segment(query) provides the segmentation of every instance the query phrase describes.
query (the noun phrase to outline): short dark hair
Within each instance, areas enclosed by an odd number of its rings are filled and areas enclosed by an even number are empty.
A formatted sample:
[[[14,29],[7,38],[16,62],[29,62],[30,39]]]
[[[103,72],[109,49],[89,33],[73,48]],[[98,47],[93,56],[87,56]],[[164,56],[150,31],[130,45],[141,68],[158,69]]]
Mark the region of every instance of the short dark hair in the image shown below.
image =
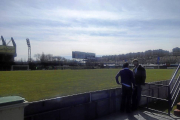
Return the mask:
[[[138,59],[135,59],[131,62],[138,62]]]
[[[129,67],[129,62],[128,64],[127,62],[123,64],[123,68]]]

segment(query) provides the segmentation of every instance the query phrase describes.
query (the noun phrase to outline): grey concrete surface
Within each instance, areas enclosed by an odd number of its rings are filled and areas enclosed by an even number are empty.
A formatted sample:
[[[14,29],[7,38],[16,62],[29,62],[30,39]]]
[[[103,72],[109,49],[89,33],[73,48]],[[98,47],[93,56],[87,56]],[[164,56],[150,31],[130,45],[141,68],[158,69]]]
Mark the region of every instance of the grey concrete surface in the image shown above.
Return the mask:
[[[118,112],[108,115],[105,116],[100,118],[94,120],[180,120],[180,117],[177,117],[173,115],[167,116],[169,115],[161,114],[157,113],[148,111],[146,110],[140,110],[130,113],[122,113]]]

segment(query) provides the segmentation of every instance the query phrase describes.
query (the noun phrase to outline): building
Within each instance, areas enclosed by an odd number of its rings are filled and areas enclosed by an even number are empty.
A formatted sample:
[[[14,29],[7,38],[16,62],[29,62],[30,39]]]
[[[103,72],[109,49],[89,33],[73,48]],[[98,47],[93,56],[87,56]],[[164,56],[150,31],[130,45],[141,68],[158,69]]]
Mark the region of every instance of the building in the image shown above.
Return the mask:
[[[72,58],[77,59],[95,59],[95,53],[82,52],[76,51],[72,51]]]
[[[1,36],[1,40],[0,38],[2,44],[0,44],[0,70],[10,70],[10,68],[14,61],[14,57],[18,56],[17,55],[16,50],[16,44],[13,38],[12,37],[10,41],[6,43],[6,42],[3,37],[4,36]],[[7,45],[11,42],[12,42],[12,46]]]
[[[178,47],[174,48],[173,47],[172,52],[173,56],[180,56],[180,48]]]

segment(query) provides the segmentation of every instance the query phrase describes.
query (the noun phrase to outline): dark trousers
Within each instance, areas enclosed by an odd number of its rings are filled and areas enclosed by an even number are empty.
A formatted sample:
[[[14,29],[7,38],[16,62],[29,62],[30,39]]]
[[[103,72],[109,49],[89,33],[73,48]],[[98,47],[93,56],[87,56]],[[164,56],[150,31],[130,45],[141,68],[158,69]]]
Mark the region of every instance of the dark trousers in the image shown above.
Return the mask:
[[[133,91],[132,100],[132,109],[135,110],[138,108],[141,98],[141,92],[142,90],[141,85],[137,85],[134,89]]]
[[[131,103],[132,89],[131,87],[127,87],[123,85],[122,86],[122,92],[121,105],[121,112],[124,112],[126,109],[126,112],[130,112],[131,110]]]

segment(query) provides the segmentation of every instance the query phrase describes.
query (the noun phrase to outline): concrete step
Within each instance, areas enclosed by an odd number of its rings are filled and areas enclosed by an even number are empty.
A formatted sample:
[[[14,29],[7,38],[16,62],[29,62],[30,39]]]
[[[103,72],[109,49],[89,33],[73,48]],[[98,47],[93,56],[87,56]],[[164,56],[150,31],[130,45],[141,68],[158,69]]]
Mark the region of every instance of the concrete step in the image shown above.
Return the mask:
[[[180,110],[179,109],[175,109],[174,111],[174,115],[178,117],[180,117]]]
[[[179,109],[180,111],[180,102],[178,103],[177,104],[177,109]]]

